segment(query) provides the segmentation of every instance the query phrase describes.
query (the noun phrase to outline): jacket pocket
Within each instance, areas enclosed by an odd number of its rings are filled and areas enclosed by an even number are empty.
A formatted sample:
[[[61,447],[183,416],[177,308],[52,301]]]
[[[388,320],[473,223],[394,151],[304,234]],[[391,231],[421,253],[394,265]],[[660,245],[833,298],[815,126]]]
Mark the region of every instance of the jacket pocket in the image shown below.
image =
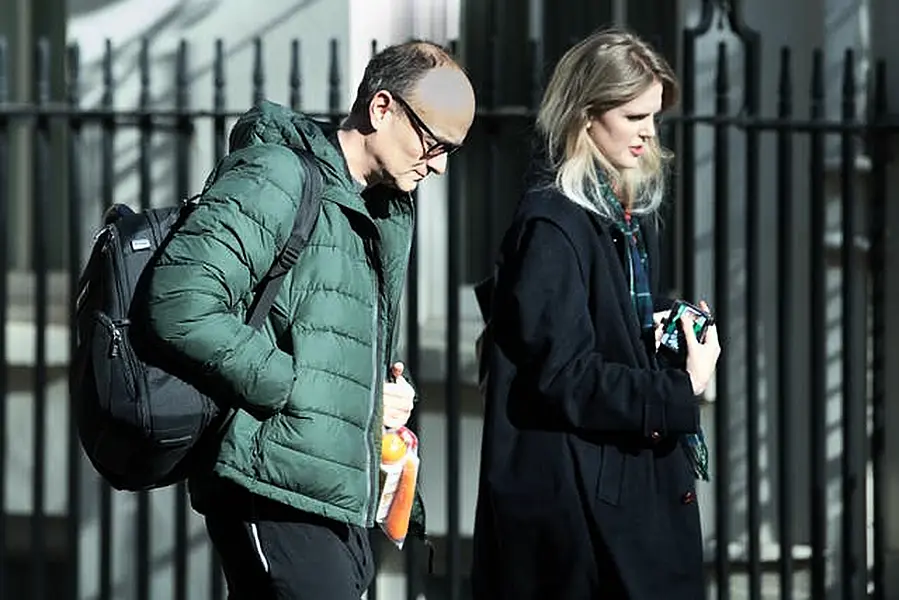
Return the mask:
[[[624,466],[625,460],[625,455],[613,446],[605,445],[602,448],[602,454],[600,470],[597,482],[596,497],[606,503],[617,507],[620,503],[625,470]]]
[[[262,421],[253,436],[252,463],[256,477],[261,479],[266,462],[265,457],[266,445],[270,442],[269,438],[271,429],[276,421],[281,418],[281,413],[277,413]]]

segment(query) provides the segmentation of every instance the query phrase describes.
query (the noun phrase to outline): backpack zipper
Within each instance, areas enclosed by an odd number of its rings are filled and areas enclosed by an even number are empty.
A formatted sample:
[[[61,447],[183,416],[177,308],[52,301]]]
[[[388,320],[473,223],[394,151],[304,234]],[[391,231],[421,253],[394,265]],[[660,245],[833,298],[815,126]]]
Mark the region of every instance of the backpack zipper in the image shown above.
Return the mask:
[[[118,230],[111,224],[106,227],[107,235],[102,249],[109,257],[112,270],[112,278],[119,283],[112,286],[116,289],[117,310],[119,314],[127,315],[130,303],[123,292],[123,286],[130,285],[130,279],[127,271],[123,266],[124,261],[118,240]],[[133,355],[133,351],[126,350],[124,336],[119,324],[124,321],[113,319],[103,313],[100,321],[109,321],[103,324],[110,330],[111,338],[109,358],[121,358],[124,362],[129,373],[136,375],[142,370],[136,364],[137,358]],[[150,416],[147,401],[137,402],[139,416],[144,433],[150,434]],[[139,391],[129,384],[131,396],[136,396]],[[127,382],[131,383],[131,377],[126,377]]]
[[[124,363],[124,367],[127,374],[124,379],[129,395],[133,396],[137,395],[131,376],[135,371],[134,365],[129,352],[125,350],[124,337],[121,330],[111,318],[103,312],[98,311],[95,313],[97,322],[110,333],[110,339],[107,353],[109,358],[120,360]],[[146,426],[145,411],[143,406],[141,412],[142,425]]]
[[[123,285],[130,285],[127,271],[122,267],[123,258],[119,250],[118,237],[118,232],[114,225],[108,225],[106,239],[103,246],[103,252],[108,254],[112,267],[112,277],[122,284],[115,286],[117,295],[116,299],[118,303],[117,310],[120,314],[127,313],[128,305],[128,300],[121,291]]]
[[[112,338],[110,343],[109,358],[118,358],[120,354],[120,348],[122,341],[122,337],[121,333],[118,328],[113,325],[111,333]]]

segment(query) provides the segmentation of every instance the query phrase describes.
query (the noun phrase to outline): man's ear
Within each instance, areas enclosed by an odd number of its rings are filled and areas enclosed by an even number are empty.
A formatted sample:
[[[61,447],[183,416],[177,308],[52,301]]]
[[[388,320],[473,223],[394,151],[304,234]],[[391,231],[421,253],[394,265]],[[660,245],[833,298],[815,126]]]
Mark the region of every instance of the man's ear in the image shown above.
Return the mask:
[[[378,131],[391,117],[391,108],[393,104],[393,99],[391,94],[385,90],[379,90],[372,98],[369,104],[369,120],[373,129]]]

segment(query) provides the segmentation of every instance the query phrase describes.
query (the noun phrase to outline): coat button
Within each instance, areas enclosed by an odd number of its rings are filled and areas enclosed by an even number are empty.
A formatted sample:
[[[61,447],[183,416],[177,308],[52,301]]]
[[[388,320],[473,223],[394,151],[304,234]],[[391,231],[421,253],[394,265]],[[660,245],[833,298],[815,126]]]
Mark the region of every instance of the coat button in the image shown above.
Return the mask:
[[[659,431],[652,431],[650,435],[650,436],[653,441],[657,441],[661,439],[661,435]]]
[[[695,502],[695,492],[689,491],[683,494],[681,498],[681,502],[685,505],[689,505]]]

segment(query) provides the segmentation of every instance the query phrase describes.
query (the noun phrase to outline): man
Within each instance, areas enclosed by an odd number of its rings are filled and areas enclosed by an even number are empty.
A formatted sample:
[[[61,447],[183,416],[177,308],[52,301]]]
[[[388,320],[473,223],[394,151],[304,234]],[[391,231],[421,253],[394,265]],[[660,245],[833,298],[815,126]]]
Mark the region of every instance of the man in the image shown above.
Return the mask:
[[[190,366],[194,385],[221,391],[219,396],[240,409],[224,430],[211,467],[190,479],[192,506],[205,516],[208,533],[221,558],[232,598],[359,599],[375,575],[367,533],[375,521],[382,431],[405,424],[412,410],[414,392],[392,355],[414,224],[410,193],[428,174],[445,172],[448,155],[461,146],[474,117],[475,95],[466,74],[441,47],[418,41],[386,48],[369,62],[348,120],[334,129],[269,102],[252,109],[236,123],[230,137],[230,152],[205,195],[159,256],[149,287],[146,324],[168,353]],[[255,288],[290,233],[307,173],[290,147],[304,148],[316,156],[324,183],[321,212],[307,248],[283,284],[266,325],[258,332],[243,323]],[[413,530],[424,531],[421,505],[413,511]]]

